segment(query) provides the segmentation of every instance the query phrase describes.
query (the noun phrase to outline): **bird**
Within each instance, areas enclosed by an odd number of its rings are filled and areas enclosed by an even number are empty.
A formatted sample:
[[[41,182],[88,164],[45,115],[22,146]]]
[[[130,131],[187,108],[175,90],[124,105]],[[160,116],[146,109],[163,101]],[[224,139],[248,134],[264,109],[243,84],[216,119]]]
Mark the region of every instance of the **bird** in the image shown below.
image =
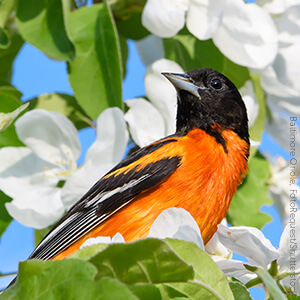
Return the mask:
[[[170,207],[180,207],[188,211],[198,223],[205,245],[217,230],[218,225],[226,215],[232,198],[248,171],[249,139],[247,111],[239,91],[227,77],[215,70],[203,68],[181,73],[162,73],[177,90],[177,112],[175,133],[154,142],[129,155],[114,167],[88,190],[53,227],[31,254],[29,259],[50,260],[61,260],[73,253],[89,238],[100,236],[113,236],[118,232],[122,234],[126,242],[146,237],[151,225],[161,212]]]

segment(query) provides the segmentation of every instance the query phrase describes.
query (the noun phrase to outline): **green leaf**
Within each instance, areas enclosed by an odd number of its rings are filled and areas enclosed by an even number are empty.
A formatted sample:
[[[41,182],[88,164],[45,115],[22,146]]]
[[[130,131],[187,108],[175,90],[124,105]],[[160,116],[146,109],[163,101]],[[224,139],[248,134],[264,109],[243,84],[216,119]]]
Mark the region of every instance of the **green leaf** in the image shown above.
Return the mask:
[[[3,93],[10,94],[18,98],[19,100],[22,96],[22,92],[21,92],[14,87],[15,86],[9,85],[0,85],[0,93]]]
[[[250,74],[254,89],[255,94],[258,102],[259,108],[259,112],[255,122],[251,128],[250,129],[250,138],[255,141],[260,141],[261,139],[265,124],[266,116],[266,110],[265,95],[260,82],[260,76],[261,75],[252,73]],[[255,151],[252,150],[251,155],[255,154]]]
[[[160,290],[157,286],[149,284],[139,284],[135,285],[130,285],[128,286],[131,291],[139,298],[137,299],[148,300],[161,300],[162,298]]]
[[[245,286],[239,282],[235,281],[236,282],[230,282],[229,284],[235,300],[253,300],[253,298],[251,297],[249,292]]]
[[[210,294],[214,294],[216,297],[220,297],[220,295],[225,299],[233,299],[232,293],[225,277],[222,271],[218,267],[208,254],[202,250],[196,245],[193,243],[180,240],[170,239],[165,240],[170,244],[175,253],[187,263],[192,265],[195,273],[195,278],[204,285],[206,289],[211,291]]]
[[[13,111],[9,113],[4,113],[0,112],[0,132],[4,130],[16,119],[18,115],[28,107],[29,103],[25,103]]]
[[[293,294],[288,294],[290,295],[286,295],[288,300],[300,300],[300,296]]]
[[[143,26],[141,21],[142,13],[143,12],[138,11],[132,13],[129,18],[125,18],[122,20],[116,20],[116,24],[118,29],[118,32],[126,38],[134,40],[138,40],[144,38],[151,33],[144,27]]]
[[[108,5],[94,5],[89,7],[83,7],[69,14],[67,19],[69,36],[75,46],[76,54],[75,60],[69,63],[69,79],[77,100],[81,106],[92,119],[96,119],[105,108],[115,106],[123,108],[122,97],[122,69],[121,54],[117,32]]]
[[[103,278],[98,281],[96,286],[97,288],[97,293],[95,293],[95,298],[91,298],[91,299],[104,300],[110,299],[131,300],[138,300],[138,297],[137,297],[123,284],[116,280],[109,278]],[[85,295],[84,297],[80,299],[86,299]]]
[[[19,272],[16,284],[0,295],[0,299],[18,299],[22,300],[43,299],[63,299],[61,300],[70,299],[79,300],[83,299],[88,300],[101,299],[99,300],[112,299],[130,299],[134,300],[138,299],[125,285],[113,279],[107,278],[103,278],[95,283],[94,279],[97,272],[96,268],[91,264],[87,262],[79,260],[45,261],[32,260],[19,263]]]
[[[164,45],[164,49],[166,58],[173,60],[180,64],[184,70],[188,71],[189,70],[201,68],[212,68],[217,70],[221,70],[223,65],[223,56],[217,48],[216,48],[211,40],[203,41],[199,40],[193,36],[185,29],[180,32],[180,33],[173,37],[168,39],[163,39]]]
[[[67,259],[77,259],[88,260],[100,252],[107,248],[108,244],[95,244],[78,250],[71,255],[68,256]]]
[[[127,69],[128,50],[128,48],[127,39],[124,37],[120,35],[119,37],[120,45],[122,60],[123,78],[124,79],[126,75]]]
[[[250,75],[249,70],[245,67],[236,64],[228,59],[227,57],[223,56],[223,67],[221,71],[221,73],[222,73],[226,76],[235,84],[237,88],[241,88],[245,83],[248,80],[250,80]]]
[[[66,116],[73,122],[77,129],[81,129],[88,126],[92,125],[92,121],[88,117],[83,110],[78,104],[74,97],[66,94],[55,93],[51,94],[44,94],[40,96],[29,101],[30,103],[30,109],[45,109],[51,111],[55,111],[60,113]]]
[[[17,109],[19,108],[22,103],[15,95],[13,90],[11,93],[7,92],[4,92],[0,90],[0,112],[4,113],[8,113]],[[6,146],[23,146],[23,144],[19,139],[16,133],[15,129],[14,124],[12,124],[5,130],[0,133],[0,148]]]
[[[194,278],[193,268],[189,266],[174,253],[166,242],[156,239],[144,239],[133,243],[123,244],[111,244],[104,250],[90,259],[90,262],[96,266],[98,270],[97,278],[104,277],[110,277],[119,279],[122,282],[127,284],[146,283],[154,283],[169,282],[186,281]]]
[[[0,49],[7,49],[9,47],[10,43],[10,38],[8,34],[7,30],[4,30],[6,29],[0,27]]]
[[[11,223],[12,219],[12,218],[8,213],[5,207],[5,203],[11,201],[11,198],[9,197],[1,191],[0,192],[0,238],[5,231],[9,224]]]
[[[187,29],[183,29],[179,34],[171,38],[163,40],[164,44],[165,57],[172,60],[176,61],[184,70],[188,71],[193,69],[206,68],[212,68],[222,73],[226,76],[239,88],[250,78],[249,73],[247,68],[237,65],[224,56],[214,44],[212,40],[202,41],[199,40],[188,32]]]
[[[4,49],[0,49],[0,66],[1,64],[0,73],[0,82],[2,85],[5,84],[7,85],[10,81],[11,79],[12,69],[12,65],[16,56],[24,42],[20,35],[14,32],[9,32],[10,36],[10,44],[8,48]]]
[[[70,61],[74,56],[74,48],[66,33],[63,16],[61,0],[19,0],[18,5],[16,22],[19,30],[23,38],[28,42],[40,50],[53,59]]]
[[[18,0],[1,0],[0,3],[0,27],[2,28],[5,26],[8,19],[13,10],[16,8],[16,1]]]
[[[83,297],[85,292],[89,295],[92,286],[91,284],[97,272],[95,267],[87,262],[77,260],[53,261],[49,261],[30,260],[19,263],[19,272],[16,284],[0,295],[0,299],[49,299],[89,299],[89,297]],[[77,289],[80,285],[81,289]],[[81,295],[82,298],[78,297]]]
[[[220,300],[227,299],[222,296],[224,295],[214,294],[214,291],[209,290],[209,288],[205,286],[201,283],[195,282],[181,282],[177,283],[170,283],[155,285],[159,287],[162,295],[162,299],[187,299],[196,300],[200,299],[211,300]]]
[[[249,160],[249,173],[243,185],[239,187],[237,193],[233,198],[227,215],[228,221],[235,226],[240,226],[240,225],[257,227],[259,229],[272,219],[270,216],[259,211],[260,207],[265,204],[271,204],[272,202],[268,195],[268,190],[267,181],[270,177],[271,173],[268,161],[258,152]]]
[[[265,286],[269,293],[273,298],[273,300],[282,300],[286,299],[285,295],[283,293],[280,289],[276,282],[272,277],[267,270],[257,267],[253,267],[246,265],[244,265],[246,269],[257,274],[262,280]]]

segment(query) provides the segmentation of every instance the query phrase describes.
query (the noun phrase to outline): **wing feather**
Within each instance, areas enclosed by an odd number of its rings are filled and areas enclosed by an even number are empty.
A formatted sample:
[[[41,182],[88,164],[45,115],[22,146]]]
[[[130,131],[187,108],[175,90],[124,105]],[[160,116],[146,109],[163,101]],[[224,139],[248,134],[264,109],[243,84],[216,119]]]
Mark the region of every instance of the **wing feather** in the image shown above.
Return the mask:
[[[50,231],[36,248],[28,259],[38,259],[47,260],[51,259],[66,249],[83,236],[96,227],[119,210],[130,203],[141,192],[153,187],[158,184],[174,172],[180,164],[181,157],[177,156],[163,158],[153,163],[148,164],[140,169],[138,163],[135,167],[126,169],[130,164],[138,159],[142,160],[144,156],[156,150],[166,144],[165,140],[160,143],[156,143],[146,151],[147,147],[141,149],[120,163],[94,185],[66,214]],[[122,168],[122,173],[113,173]],[[167,143],[177,141],[173,139]]]

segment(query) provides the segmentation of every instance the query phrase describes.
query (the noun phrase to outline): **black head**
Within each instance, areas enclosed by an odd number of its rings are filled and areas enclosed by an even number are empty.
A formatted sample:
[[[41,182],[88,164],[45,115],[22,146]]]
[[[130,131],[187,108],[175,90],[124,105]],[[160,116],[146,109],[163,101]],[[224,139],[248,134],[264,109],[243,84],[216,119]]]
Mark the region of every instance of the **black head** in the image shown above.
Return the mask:
[[[178,97],[177,120],[177,133],[185,134],[190,130],[196,127],[204,130],[214,136],[220,142],[221,137],[216,130],[216,128],[226,128],[231,129],[239,135],[243,139],[249,143],[248,121],[246,108],[240,94],[234,84],[226,77],[222,74],[214,70],[202,68],[190,71],[182,74],[162,73],[173,84],[177,90]]]

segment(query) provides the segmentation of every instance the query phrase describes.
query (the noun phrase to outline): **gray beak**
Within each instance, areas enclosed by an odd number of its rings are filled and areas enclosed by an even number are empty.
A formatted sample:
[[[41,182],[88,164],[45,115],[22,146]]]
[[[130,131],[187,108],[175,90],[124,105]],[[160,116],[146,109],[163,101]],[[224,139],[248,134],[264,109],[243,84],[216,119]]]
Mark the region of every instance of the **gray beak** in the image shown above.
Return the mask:
[[[179,90],[183,90],[187,91],[200,99],[201,99],[201,97],[198,91],[199,87],[198,87],[191,81],[189,76],[184,73],[181,74],[177,73],[162,73],[174,86],[175,88]]]

